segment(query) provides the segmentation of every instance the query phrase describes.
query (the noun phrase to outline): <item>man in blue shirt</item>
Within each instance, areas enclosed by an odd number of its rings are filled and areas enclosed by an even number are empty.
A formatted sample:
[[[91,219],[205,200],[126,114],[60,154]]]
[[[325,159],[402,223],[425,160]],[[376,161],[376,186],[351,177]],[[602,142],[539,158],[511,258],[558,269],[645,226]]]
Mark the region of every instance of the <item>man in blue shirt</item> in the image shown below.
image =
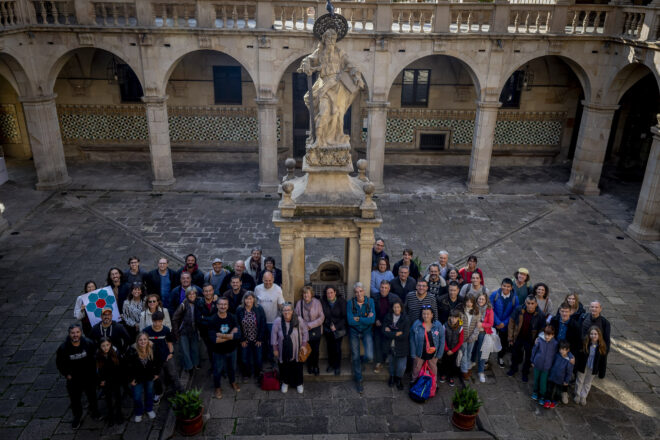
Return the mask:
[[[494,316],[494,321],[493,325],[496,330],[501,342],[502,347],[497,356],[499,368],[504,368],[504,363],[503,358],[509,348],[508,339],[508,325],[511,316],[519,304],[516,294],[512,295],[513,285],[513,281],[509,278],[504,278],[499,289],[491,293],[490,300],[493,308]]]
[[[145,279],[148,293],[160,294],[161,300],[163,300],[168,297],[171,291],[178,283],[176,272],[168,268],[168,258],[160,258],[158,261],[158,267],[150,272]]]
[[[364,391],[362,379],[362,364],[371,362],[373,359],[373,342],[372,327],[375,321],[375,310],[373,298],[365,298],[365,293],[362,284],[358,282],[354,287],[354,297],[347,304],[347,318],[350,330],[350,341],[353,372],[357,390],[360,394]],[[360,357],[360,340],[364,346],[364,356]]]

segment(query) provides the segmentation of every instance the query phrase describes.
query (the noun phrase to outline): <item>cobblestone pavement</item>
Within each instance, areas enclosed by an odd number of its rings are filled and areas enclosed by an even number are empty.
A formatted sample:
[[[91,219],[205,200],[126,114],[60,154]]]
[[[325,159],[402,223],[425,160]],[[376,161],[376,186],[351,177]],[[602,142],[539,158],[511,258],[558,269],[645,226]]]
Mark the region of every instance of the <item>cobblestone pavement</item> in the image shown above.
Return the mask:
[[[623,232],[633,215],[639,186],[605,176],[601,197],[576,197],[567,193],[563,185],[568,176],[566,167],[528,168],[514,174],[494,168],[490,196],[465,195],[464,168],[447,169],[388,167],[385,174],[387,192],[377,199],[385,222],[379,232],[386,240],[386,251],[397,257],[404,245],[412,247],[425,264],[433,260],[439,248],[448,248],[455,263],[476,252],[490,289],[523,264],[531,270],[532,280],[548,283],[557,302],[571,287],[579,290],[585,303],[599,298],[612,325],[613,346],[606,380],[596,380],[587,408],[571,404],[552,411],[541,411],[529,398],[530,386],[503,375],[503,370],[488,371],[486,384],[478,384],[492,428],[499,438],[658,438],[660,406],[660,341],[656,286],[660,281],[657,243],[639,245]],[[145,179],[140,191],[131,191],[130,178],[136,175],[136,165],[86,164],[69,166],[75,183],[65,192],[44,193],[33,191],[34,173],[26,164],[10,163],[11,181],[0,187],[0,199],[11,227],[0,240],[0,439],[73,438],[65,388],[54,367],[54,353],[72,319],[72,306],[86,279],[102,281],[110,265],[124,266],[128,255],[137,254],[149,269],[161,254],[179,258],[187,252],[198,253],[202,269],[208,269],[210,258],[220,254],[228,261],[247,256],[252,245],[263,245],[265,253],[280,258],[276,231],[269,222],[276,200],[254,191],[251,172],[241,174],[217,167],[176,167],[187,175],[178,181],[191,186],[163,194],[152,194]],[[335,432],[338,439],[370,433],[375,437],[409,438],[413,433],[450,431],[447,409],[451,392],[445,387],[430,404],[418,407],[380,383],[368,382],[366,395],[360,398],[347,383],[307,383],[304,396],[263,393],[249,384],[236,396],[226,391],[224,400],[209,402],[206,436],[296,433],[302,436]],[[165,409],[161,408],[156,423],[130,423],[108,430],[87,418],[74,438],[157,438],[163,426]],[[325,258],[342,257],[341,242],[309,240],[308,274]],[[212,175],[201,192],[192,192],[195,175]],[[209,378],[200,374],[196,379],[209,393]],[[302,415],[319,415],[319,423],[309,423]],[[232,183],[217,176],[236,176]],[[507,194],[514,187],[519,195]]]

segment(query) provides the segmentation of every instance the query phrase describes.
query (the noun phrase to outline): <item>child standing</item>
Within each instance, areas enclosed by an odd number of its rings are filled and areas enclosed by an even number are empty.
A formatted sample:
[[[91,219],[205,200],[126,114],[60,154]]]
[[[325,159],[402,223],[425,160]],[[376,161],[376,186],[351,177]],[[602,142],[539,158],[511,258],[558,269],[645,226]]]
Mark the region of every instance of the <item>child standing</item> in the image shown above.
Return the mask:
[[[462,319],[464,327],[464,342],[462,346],[462,354],[460,366],[463,379],[466,380],[470,378],[471,360],[471,355],[475,344],[478,338],[480,329],[477,325],[479,322],[479,310],[477,306],[475,297],[468,295],[465,299],[463,306]]]
[[[547,399],[544,405],[545,408],[555,408],[557,401],[557,396],[561,390],[562,403],[568,404],[568,385],[572,376],[574,360],[574,356],[570,352],[570,343],[566,340],[559,342],[559,352],[556,354],[548,379],[549,386],[547,395]]]
[[[600,327],[592,326],[583,341],[583,345],[582,349],[577,355],[576,367],[577,371],[577,375],[575,393],[575,402],[586,406],[586,399],[590,390],[594,376],[598,375],[601,379],[605,377],[607,360],[607,346],[605,342]]]
[[[109,338],[102,337],[99,344],[99,348],[96,355],[96,364],[100,387],[103,389],[107,408],[107,415],[106,420],[109,427],[115,424],[121,424],[124,420],[121,407],[121,396],[122,372],[119,357]]]
[[[453,387],[455,385],[454,378],[458,373],[458,369],[456,364],[457,354],[463,343],[464,335],[461,323],[461,312],[455,308],[451,312],[445,327],[445,341],[444,354],[441,362],[439,383],[443,383],[448,380],[449,385]]]
[[[531,364],[534,369],[534,385],[532,399],[537,400],[540,405],[544,405],[545,401],[548,377],[550,372],[557,349],[558,344],[554,337],[555,331],[551,325],[547,325],[542,333],[538,336],[532,351],[531,360]]]

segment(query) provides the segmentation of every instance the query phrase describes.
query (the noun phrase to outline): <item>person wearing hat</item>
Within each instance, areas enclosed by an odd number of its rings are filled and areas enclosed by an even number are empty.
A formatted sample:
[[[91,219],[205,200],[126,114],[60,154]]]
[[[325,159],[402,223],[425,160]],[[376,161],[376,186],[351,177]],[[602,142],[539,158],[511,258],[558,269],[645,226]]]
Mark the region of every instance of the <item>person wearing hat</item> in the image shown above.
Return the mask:
[[[97,345],[103,337],[110,339],[113,345],[119,354],[123,355],[131,344],[131,341],[128,333],[123,325],[113,321],[113,309],[110,307],[105,307],[102,311],[101,322],[100,322],[93,326],[90,336],[91,338]]]
[[[525,300],[529,294],[533,294],[532,287],[530,284],[530,277],[528,269],[521,267],[514,273],[513,282],[514,280],[513,288],[513,292],[517,298],[519,304],[524,304]]]
[[[214,293],[219,296],[225,291],[227,286],[230,272],[223,268],[223,262],[221,258],[215,258],[212,262],[212,269],[204,277],[204,282],[213,285],[214,289]]]

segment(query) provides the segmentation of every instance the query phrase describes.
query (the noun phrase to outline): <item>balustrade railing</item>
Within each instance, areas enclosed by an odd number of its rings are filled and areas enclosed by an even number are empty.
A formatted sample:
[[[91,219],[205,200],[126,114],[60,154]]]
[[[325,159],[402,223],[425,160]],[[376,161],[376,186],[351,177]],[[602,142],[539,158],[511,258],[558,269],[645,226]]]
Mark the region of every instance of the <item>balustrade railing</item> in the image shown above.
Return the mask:
[[[359,32],[371,31],[375,30],[375,25],[374,21],[377,8],[377,4],[359,3],[346,4],[342,3],[337,3],[336,11],[344,16],[348,22],[350,31]]]
[[[623,15],[623,27],[621,33],[622,37],[633,39],[638,39],[640,36],[645,17],[645,13],[635,9],[625,9]]]
[[[131,2],[124,2],[120,3],[116,2],[94,2],[93,4],[96,24],[102,26],[134,26],[138,23],[136,12],[135,3]]]
[[[179,28],[195,28],[198,24],[195,4],[183,3],[152,3],[153,19],[154,24],[158,27]]]
[[[493,6],[489,5],[472,5],[462,4],[460,5],[451,5],[450,10],[451,17],[449,27],[449,32],[454,33],[486,33],[491,31],[493,15]]]
[[[434,32],[433,25],[436,8],[434,4],[428,5],[423,3],[412,6],[401,7],[398,3],[392,4],[392,31],[402,33],[429,33]]]
[[[73,1],[32,1],[36,16],[36,23],[44,25],[69,25],[76,24],[75,10]]]
[[[21,24],[19,17],[17,13],[17,6],[16,1],[0,1],[0,29],[9,28]]]
[[[602,34],[604,31],[606,21],[608,13],[608,9],[600,7],[587,5],[578,5],[569,9],[567,20],[567,24],[564,31],[569,34]]]
[[[273,3],[274,13],[274,19],[273,28],[280,30],[309,30],[313,29],[314,22],[316,15],[316,9],[320,3],[313,1],[295,1],[297,2],[279,3]]]
[[[215,20],[214,27],[226,29],[251,29],[256,27],[256,11],[257,9],[256,2],[228,2],[215,5]]]
[[[537,8],[531,9],[528,7],[515,7],[510,10],[509,19],[509,23],[507,29],[509,33],[525,33],[529,34],[534,33],[547,33],[550,31],[550,27],[552,14],[552,9],[548,8]]]

